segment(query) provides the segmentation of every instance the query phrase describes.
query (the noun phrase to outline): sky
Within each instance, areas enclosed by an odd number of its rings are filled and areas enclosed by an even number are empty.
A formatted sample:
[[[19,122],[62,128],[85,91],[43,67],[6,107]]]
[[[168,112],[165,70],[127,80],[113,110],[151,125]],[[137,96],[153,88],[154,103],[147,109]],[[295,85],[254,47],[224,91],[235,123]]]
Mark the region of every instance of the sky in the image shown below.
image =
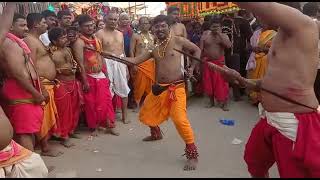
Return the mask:
[[[160,11],[162,11],[166,9],[166,5],[165,2],[145,2],[145,3],[147,7],[147,11],[146,13],[153,17],[159,15],[160,13]],[[108,2],[108,3],[110,6],[119,7],[125,8],[129,6],[129,3],[127,2]],[[137,14],[144,14],[145,12],[144,8],[143,10],[137,11]],[[134,6],[135,2],[130,2],[130,6]],[[136,4],[143,4],[143,2],[136,2]]]

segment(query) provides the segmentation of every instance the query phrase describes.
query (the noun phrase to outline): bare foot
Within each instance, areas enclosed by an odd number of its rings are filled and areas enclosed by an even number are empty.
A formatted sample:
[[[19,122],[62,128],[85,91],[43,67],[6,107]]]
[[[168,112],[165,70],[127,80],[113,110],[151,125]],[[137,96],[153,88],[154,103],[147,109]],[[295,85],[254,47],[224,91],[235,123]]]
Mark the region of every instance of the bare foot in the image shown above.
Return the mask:
[[[191,159],[187,160],[187,161],[183,169],[185,170],[183,171],[189,171],[196,170],[198,162],[198,160],[196,159]]]
[[[122,120],[124,124],[129,124],[131,121],[127,119],[124,119]]]
[[[226,104],[222,104],[221,108],[222,108],[223,111],[229,111],[229,109]]]
[[[80,139],[82,138],[75,133],[72,134],[70,134],[69,137],[72,138],[76,139]],[[78,132],[78,134],[79,134],[79,133]]]
[[[111,134],[117,136],[121,135],[119,134],[121,133],[117,132],[115,128],[107,128],[105,131],[106,134]]]
[[[136,113],[140,112],[139,111],[139,108],[137,107],[138,108],[134,108],[132,111]]]
[[[96,137],[98,136],[98,134],[97,130],[94,130],[91,134],[91,136]]]
[[[155,141],[160,140],[164,137],[160,136],[160,137],[149,136],[147,137],[146,137],[142,140],[145,141]]]
[[[63,154],[63,152],[56,150],[51,149],[47,151],[42,151],[41,154],[41,156],[56,157],[57,157]]]
[[[71,139],[67,139],[61,142],[61,144],[67,148],[69,148],[73,146],[74,146],[76,145],[69,140]]]
[[[98,127],[98,129],[97,127],[98,131],[105,131],[107,129],[103,127]]]
[[[209,108],[211,108],[215,106],[215,103],[214,102],[210,102],[204,107]]]

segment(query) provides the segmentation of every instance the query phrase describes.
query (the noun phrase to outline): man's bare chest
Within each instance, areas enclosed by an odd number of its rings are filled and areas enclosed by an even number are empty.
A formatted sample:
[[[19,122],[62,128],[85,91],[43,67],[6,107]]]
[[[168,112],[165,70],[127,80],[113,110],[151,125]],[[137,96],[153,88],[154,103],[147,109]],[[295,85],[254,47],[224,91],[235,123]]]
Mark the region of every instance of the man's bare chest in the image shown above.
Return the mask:
[[[109,36],[108,38],[104,38],[103,41],[103,46],[109,48],[113,48],[124,45],[122,43],[122,42],[121,38]]]

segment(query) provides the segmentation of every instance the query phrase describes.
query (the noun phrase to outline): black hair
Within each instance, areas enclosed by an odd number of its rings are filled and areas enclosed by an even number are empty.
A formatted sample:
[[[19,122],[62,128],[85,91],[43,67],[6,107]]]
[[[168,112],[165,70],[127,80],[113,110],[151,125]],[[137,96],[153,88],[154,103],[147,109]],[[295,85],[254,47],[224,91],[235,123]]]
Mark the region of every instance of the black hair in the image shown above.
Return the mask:
[[[221,26],[221,19],[217,17],[214,17],[210,19],[209,23],[209,27],[213,24],[220,24]]]
[[[306,3],[303,7],[303,13],[308,16],[316,16],[318,11],[319,10],[316,2],[310,2]]]
[[[147,19],[149,22],[150,24],[150,19],[148,17],[144,16],[142,17],[140,17],[139,20],[139,24],[141,24],[141,20],[143,19]]]
[[[57,17],[57,15],[53,12],[49,10],[46,10],[41,13],[43,17],[47,18],[50,17]]]
[[[68,10],[61,10],[63,11],[59,11],[57,14],[58,19],[60,19],[61,20],[63,16],[71,16],[72,15],[70,11]]]
[[[59,27],[55,27],[51,29],[50,29],[48,33],[49,40],[52,42],[56,41],[61,37],[66,34],[66,32],[63,28]]]
[[[242,17],[243,17],[247,14],[246,10],[242,10],[242,9],[238,11],[238,15]]]
[[[180,8],[179,8],[175,6],[172,6],[167,9],[167,14],[170,14],[175,11],[180,11]]]
[[[206,22],[211,20],[210,19],[212,18],[212,15],[206,15],[204,18],[205,23]]]
[[[30,13],[28,14],[26,20],[27,18],[27,27],[30,29],[32,29],[34,25],[40,23],[41,21],[44,17],[39,13]]]
[[[15,12],[13,19],[13,23],[14,23],[19,19],[26,19],[26,17],[20,14],[16,13]]]
[[[160,22],[166,22],[170,27],[171,23],[171,22],[168,16],[164,15],[160,15],[156,16],[153,20],[153,25],[154,25]]]
[[[210,26],[209,21],[205,21],[202,25],[202,26],[201,28],[203,32],[209,30],[210,28]]]
[[[79,26],[80,26],[85,23],[91,21],[93,21],[93,18],[90,18],[92,17],[86,14],[81,14],[83,15],[79,15],[77,20],[79,24]]]

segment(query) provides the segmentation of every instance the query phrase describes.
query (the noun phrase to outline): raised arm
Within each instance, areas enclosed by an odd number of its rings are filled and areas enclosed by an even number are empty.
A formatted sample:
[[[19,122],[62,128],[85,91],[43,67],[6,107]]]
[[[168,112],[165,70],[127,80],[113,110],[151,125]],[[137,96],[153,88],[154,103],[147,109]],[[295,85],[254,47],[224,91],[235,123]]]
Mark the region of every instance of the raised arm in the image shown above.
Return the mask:
[[[182,44],[183,49],[188,51],[195,57],[200,59],[201,53],[201,49],[196,45],[190,41],[185,38],[179,38]],[[197,61],[192,61],[191,66],[192,71],[194,69],[196,64],[197,64]]]
[[[292,8],[288,6],[273,2],[234,2],[239,5],[239,7],[243,8],[253,13],[258,17],[265,23],[274,27],[279,27],[284,31],[288,33],[292,33],[299,32],[307,27],[311,26],[314,24],[311,18],[302,14],[298,9]]]
[[[73,45],[72,44],[73,54],[74,58],[78,64],[80,68],[81,74],[81,79],[83,84],[83,88],[86,93],[89,89],[88,81],[87,80],[86,73],[84,65],[84,55],[83,50],[85,45],[81,39],[80,41],[79,37]]]
[[[9,30],[12,25],[13,18],[15,9],[16,9],[16,3],[12,2],[7,2],[6,6],[4,7],[3,12],[0,16],[0,20],[1,24],[0,29],[0,44],[1,46],[5,39],[5,35]]]
[[[9,121],[9,120],[5,114],[3,110],[0,105],[0,129],[1,127],[0,136],[0,151],[4,149],[4,148],[8,146],[11,141],[13,137],[13,129]]]

